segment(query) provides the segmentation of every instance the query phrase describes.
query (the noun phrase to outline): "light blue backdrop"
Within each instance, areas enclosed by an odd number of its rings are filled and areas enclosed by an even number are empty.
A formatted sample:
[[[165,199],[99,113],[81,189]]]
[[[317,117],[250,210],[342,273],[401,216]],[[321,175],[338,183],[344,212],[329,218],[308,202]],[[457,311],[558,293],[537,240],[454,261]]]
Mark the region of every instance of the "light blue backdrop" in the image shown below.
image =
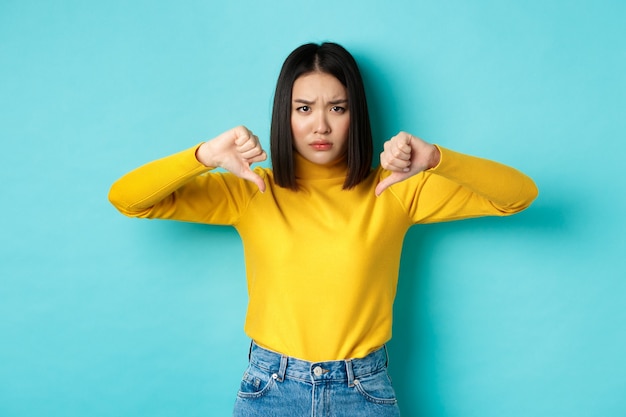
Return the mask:
[[[508,219],[483,219],[415,228],[407,235],[396,306],[391,368],[404,416],[457,417],[617,417],[626,415],[625,202],[624,158],[626,149],[626,3],[618,0],[548,1],[337,1],[293,2],[229,1],[67,1],[0,0],[1,263],[0,268],[0,415],[4,417],[194,416],[229,415],[246,359],[248,341],[242,330],[246,300],[241,244],[235,232],[226,228],[123,218],[105,199],[111,182],[133,167],[198,143],[236,125],[245,124],[267,142],[273,88],[282,61],[293,48],[307,41],[333,40],[344,44],[359,59],[367,85],[377,146],[401,129],[459,151],[499,160],[522,169],[537,181],[541,196],[528,211]]]

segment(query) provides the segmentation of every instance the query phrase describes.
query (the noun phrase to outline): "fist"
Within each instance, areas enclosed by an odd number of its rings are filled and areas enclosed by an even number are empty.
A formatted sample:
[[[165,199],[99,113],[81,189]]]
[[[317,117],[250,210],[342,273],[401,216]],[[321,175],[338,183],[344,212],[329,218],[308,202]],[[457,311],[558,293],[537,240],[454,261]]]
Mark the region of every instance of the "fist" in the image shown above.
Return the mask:
[[[426,142],[425,141],[406,132],[401,132],[384,143],[384,150],[380,156],[381,166],[386,170],[391,171],[391,175],[382,180],[377,186],[375,192],[378,197],[384,190],[393,184],[405,180],[418,173],[435,166],[439,163],[440,157],[439,149],[435,146]]]
[[[220,167],[228,171],[241,178],[254,182],[262,192],[265,191],[265,184],[262,178],[251,170],[250,164],[263,161],[267,159],[267,154],[262,148],[259,139],[250,130],[243,126],[238,126],[223,133],[201,145],[196,152],[196,158],[206,166],[215,167]]]

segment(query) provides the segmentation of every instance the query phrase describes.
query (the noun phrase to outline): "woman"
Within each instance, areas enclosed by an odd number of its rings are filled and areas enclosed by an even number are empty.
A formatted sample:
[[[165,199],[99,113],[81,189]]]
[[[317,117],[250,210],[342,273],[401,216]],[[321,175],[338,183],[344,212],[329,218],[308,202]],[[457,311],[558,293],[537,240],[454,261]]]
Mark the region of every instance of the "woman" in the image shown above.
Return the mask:
[[[379,168],[372,169],[372,140],[364,88],[356,62],[346,50],[335,43],[305,44],[292,52],[283,65],[276,87],[270,137],[272,169],[250,168],[250,164],[267,159],[256,135],[241,125],[197,146],[138,168],[116,181],[108,198],[124,214],[135,217],[158,218],[235,226],[243,240],[249,298],[245,330],[251,338],[250,364],[243,378],[233,413],[238,416],[302,416],[306,415],[395,416],[399,414],[393,389],[388,376],[385,343],[391,338],[392,312],[404,235],[411,225],[489,215],[504,216],[526,209],[538,194],[534,182],[524,174],[498,163],[457,153],[402,132],[385,143]],[[209,172],[215,167],[226,169],[226,173]]]

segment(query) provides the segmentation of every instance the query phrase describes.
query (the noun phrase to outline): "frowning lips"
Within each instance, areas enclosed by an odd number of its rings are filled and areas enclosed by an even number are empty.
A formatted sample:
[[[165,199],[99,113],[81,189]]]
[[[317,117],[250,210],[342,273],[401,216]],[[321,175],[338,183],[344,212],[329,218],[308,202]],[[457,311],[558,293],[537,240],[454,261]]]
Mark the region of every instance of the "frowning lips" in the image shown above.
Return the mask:
[[[330,150],[333,146],[332,142],[331,142],[324,140],[317,140],[312,142],[308,145],[310,146],[314,149],[320,151]]]

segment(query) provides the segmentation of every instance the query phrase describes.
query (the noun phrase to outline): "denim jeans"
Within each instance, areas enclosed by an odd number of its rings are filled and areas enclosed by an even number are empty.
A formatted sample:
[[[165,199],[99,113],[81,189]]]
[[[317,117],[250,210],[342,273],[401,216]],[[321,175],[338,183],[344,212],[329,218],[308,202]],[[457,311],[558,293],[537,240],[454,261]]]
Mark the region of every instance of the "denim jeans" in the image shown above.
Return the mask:
[[[323,362],[311,362],[289,357],[270,351],[252,343],[249,366],[243,376],[233,413],[234,417],[251,417],[256,416],[273,417],[366,417],[370,416],[383,417],[399,416],[399,410],[391,382],[387,372],[387,352],[384,346],[364,358]]]

